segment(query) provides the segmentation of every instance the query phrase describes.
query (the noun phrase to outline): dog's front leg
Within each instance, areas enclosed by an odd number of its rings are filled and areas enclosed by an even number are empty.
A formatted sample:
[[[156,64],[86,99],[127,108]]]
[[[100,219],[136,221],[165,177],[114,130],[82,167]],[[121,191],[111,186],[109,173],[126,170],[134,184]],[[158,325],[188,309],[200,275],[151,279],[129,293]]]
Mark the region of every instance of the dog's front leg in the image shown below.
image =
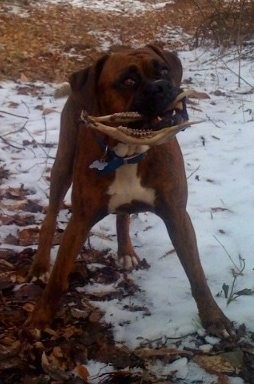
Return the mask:
[[[39,301],[31,315],[25,324],[33,328],[43,329],[50,324],[57,310],[62,293],[68,289],[68,277],[74,266],[75,260],[93,224],[91,218],[85,217],[79,213],[77,216],[74,212],[64,233],[55,263],[47,285]]]
[[[73,165],[77,141],[78,117],[76,117],[76,112],[77,107],[71,98],[69,98],[64,107],[61,117],[61,122],[58,148],[55,161],[51,173],[49,204],[46,216],[45,217],[40,231],[39,244],[38,249],[29,273],[29,279],[39,278],[45,282],[47,281],[50,264],[50,252],[55,231],[56,225],[56,221],[58,213],[64,198],[70,186],[72,181]]]
[[[215,301],[208,286],[200,260],[197,245],[195,233],[191,221],[187,212],[182,207],[176,206],[166,210],[164,205],[164,210],[160,210],[159,216],[164,220],[166,226],[174,247],[190,282],[192,293],[197,305],[202,323],[205,328],[212,333],[222,337],[234,331],[231,323],[223,313]]]
[[[70,187],[72,178],[71,172],[66,172],[69,170],[63,169],[59,169],[57,161],[53,167],[51,177],[50,193],[49,204],[47,212],[41,227],[39,238],[39,245],[33,262],[29,272],[29,279],[32,280],[36,278],[40,278],[43,282],[47,282],[50,266],[50,252],[54,235],[55,233],[57,216],[62,202],[66,193]]]

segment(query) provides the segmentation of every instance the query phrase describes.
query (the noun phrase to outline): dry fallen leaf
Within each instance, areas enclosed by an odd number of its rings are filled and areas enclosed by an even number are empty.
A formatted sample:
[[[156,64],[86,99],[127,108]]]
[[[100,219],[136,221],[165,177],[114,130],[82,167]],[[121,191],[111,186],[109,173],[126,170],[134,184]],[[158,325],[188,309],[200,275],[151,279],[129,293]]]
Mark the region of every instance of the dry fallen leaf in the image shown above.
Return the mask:
[[[0,191],[0,196],[5,198],[14,199],[23,199],[26,195],[31,193],[32,192],[22,187],[14,188],[16,187],[8,187],[6,188],[1,188]]]
[[[8,107],[11,108],[15,109],[16,108],[19,106],[19,103],[11,101],[9,102],[8,103]]]
[[[80,377],[85,380],[87,380],[87,379],[90,375],[88,370],[85,366],[81,365],[77,365],[74,370],[74,374],[75,373]]]
[[[85,319],[89,316],[90,312],[90,311],[81,310],[77,308],[72,308],[71,311],[72,316],[77,319],[83,319],[83,320]]]
[[[31,303],[27,302],[29,303],[25,303],[22,307],[25,311],[30,313],[33,312],[35,306],[36,305]]]
[[[39,229],[38,227],[34,227],[32,228],[25,228],[19,231],[18,233],[18,237],[19,245],[25,246],[38,244],[39,238]]]
[[[62,358],[63,357],[63,353],[61,347],[57,346],[56,345],[53,349],[52,355],[53,353],[54,357],[58,358]]]
[[[93,311],[89,317],[89,320],[92,322],[97,322],[103,317],[103,313],[98,309],[97,309]]]
[[[210,97],[207,93],[203,92],[194,91],[191,95],[187,96],[190,98],[199,99],[197,100],[206,99],[210,99]]]
[[[16,282],[16,278],[17,274],[16,271],[10,271],[6,272],[0,273],[0,282],[3,283],[7,282],[14,283]]]
[[[225,373],[229,373],[231,374],[235,372],[235,368],[227,358],[226,358],[221,354],[222,355],[206,356],[208,355],[202,356],[195,356],[193,360],[196,363],[202,368],[208,372],[214,374]]]
[[[28,82],[29,80],[27,76],[23,73],[21,73],[20,77],[20,81],[23,82]]]
[[[192,356],[192,353],[187,351],[181,350],[177,348],[161,348],[157,349],[153,348],[139,348],[134,351],[134,352],[138,357],[147,359],[148,358],[166,358],[168,359],[177,356],[177,355]]]
[[[6,270],[10,269],[14,269],[14,265],[8,262],[7,260],[0,258],[0,268],[2,269],[4,268]]]
[[[61,87],[56,90],[54,96],[56,98],[60,98],[68,96],[70,93],[70,84],[67,82],[66,82],[62,84]]]
[[[27,199],[20,200],[4,199],[1,202],[1,207],[7,209],[11,211],[16,211],[24,209],[24,208],[27,203]]]
[[[47,372],[49,371],[49,368],[50,364],[47,356],[44,350],[41,357],[41,364],[44,371]]]
[[[43,114],[46,115],[53,113],[54,113],[57,111],[53,108],[44,108],[43,110]]]

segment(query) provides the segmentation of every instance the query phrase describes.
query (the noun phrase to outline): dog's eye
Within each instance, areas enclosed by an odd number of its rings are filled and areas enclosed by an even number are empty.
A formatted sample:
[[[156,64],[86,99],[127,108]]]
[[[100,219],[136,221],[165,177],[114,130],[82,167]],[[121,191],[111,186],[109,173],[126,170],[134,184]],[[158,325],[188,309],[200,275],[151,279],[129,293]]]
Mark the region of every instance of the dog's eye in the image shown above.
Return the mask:
[[[163,68],[160,72],[161,76],[165,78],[169,76],[169,70],[165,68]]]
[[[132,88],[136,86],[136,81],[134,79],[130,78],[126,78],[123,82],[124,85],[129,88]]]

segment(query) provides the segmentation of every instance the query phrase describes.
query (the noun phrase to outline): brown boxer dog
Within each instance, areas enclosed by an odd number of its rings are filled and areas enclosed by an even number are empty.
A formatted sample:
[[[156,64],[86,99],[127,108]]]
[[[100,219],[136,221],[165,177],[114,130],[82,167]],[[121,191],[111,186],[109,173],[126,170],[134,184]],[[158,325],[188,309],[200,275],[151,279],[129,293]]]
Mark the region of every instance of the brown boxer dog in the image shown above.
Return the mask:
[[[100,116],[120,112],[134,111],[142,115],[144,120],[129,125],[141,136],[150,131],[159,131],[170,124],[172,117],[168,112],[168,107],[179,92],[182,75],[182,66],[178,57],[173,53],[163,51],[153,46],[147,46],[141,49],[130,50],[103,56],[93,65],[72,75],[70,79],[71,93],[62,111],[59,145],[54,165],[52,169],[49,206],[45,219],[42,225],[38,250],[29,275],[44,278],[49,270],[51,244],[55,229],[58,211],[66,193],[72,182],[72,215],[63,236],[55,264],[46,287],[41,298],[27,322],[31,327],[44,328],[53,318],[62,293],[68,289],[68,277],[74,265],[75,260],[91,229],[97,222],[110,213],[117,213],[118,257],[123,267],[130,269],[139,265],[139,259],[133,248],[129,235],[129,214],[142,211],[151,211],[158,215],[164,222],[174,247],[190,282],[193,297],[196,301],[199,313],[203,326],[212,332],[221,336],[233,332],[232,325],[217,305],[210,291],[200,262],[194,230],[186,209],[187,195],[187,185],[182,153],[175,138],[161,145],[126,144],[94,130],[80,123],[81,112],[85,110],[89,115]]]

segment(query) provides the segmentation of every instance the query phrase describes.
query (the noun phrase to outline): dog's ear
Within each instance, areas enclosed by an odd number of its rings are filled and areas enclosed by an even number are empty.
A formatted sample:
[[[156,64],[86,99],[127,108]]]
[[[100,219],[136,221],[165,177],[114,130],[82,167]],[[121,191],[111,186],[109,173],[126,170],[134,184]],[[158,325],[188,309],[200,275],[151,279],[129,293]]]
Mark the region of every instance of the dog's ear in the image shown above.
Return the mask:
[[[151,44],[146,46],[152,50],[158,55],[166,61],[166,62],[169,66],[171,70],[172,77],[174,81],[176,87],[180,87],[181,82],[182,78],[182,73],[183,73],[181,61],[180,60],[176,53],[163,50]]]
[[[90,114],[96,115],[99,111],[99,108],[97,98],[97,82],[105,62],[109,56],[107,54],[99,59],[92,65],[83,70],[76,72],[71,75],[69,80],[72,93],[72,95],[77,103],[78,103]]]

